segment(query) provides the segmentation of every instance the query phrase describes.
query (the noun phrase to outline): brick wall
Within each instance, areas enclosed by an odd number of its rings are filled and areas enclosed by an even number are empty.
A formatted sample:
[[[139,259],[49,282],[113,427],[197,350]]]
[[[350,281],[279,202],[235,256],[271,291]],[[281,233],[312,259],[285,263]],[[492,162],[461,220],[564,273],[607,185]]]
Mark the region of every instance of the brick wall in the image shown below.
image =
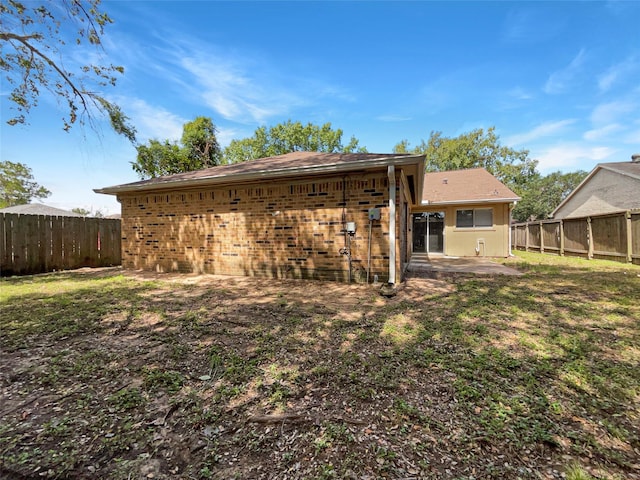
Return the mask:
[[[375,173],[273,182],[193,190],[121,195],[118,199],[122,205],[122,261],[125,268],[161,271],[200,272],[219,274],[261,276],[280,278],[309,278],[345,281],[349,275],[347,256],[339,252],[346,246],[342,220],[357,223],[357,234],[351,238],[352,267],[351,272],[353,281],[364,281],[366,277],[369,233],[368,209],[372,207],[381,208],[381,220],[372,223],[371,260],[371,281],[376,274],[380,281],[386,281],[388,274],[388,179],[385,171]]]

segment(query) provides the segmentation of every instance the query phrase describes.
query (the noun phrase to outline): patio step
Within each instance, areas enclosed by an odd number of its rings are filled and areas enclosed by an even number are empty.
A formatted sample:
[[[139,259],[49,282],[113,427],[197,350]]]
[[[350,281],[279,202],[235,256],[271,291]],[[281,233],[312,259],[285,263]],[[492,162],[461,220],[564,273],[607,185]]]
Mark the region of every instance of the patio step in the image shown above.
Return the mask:
[[[425,253],[413,253],[410,260],[409,265],[421,265],[419,266],[431,265],[431,262],[429,258],[429,254]]]

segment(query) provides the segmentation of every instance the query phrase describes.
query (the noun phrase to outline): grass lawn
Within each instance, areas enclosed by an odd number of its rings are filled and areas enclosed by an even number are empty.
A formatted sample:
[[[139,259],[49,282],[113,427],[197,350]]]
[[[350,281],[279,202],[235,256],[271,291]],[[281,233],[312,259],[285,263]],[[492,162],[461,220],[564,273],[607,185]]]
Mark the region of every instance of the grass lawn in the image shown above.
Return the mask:
[[[411,278],[395,298],[385,299],[369,286],[299,281],[278,281],[231,277],[127,274],[117,269],[95,269],[0,280],[0,478],[209,479],[381,479],[640,479],[640,266],[520,253],[506,263],[526,273],[522,277],[457,275],[445,280]]]

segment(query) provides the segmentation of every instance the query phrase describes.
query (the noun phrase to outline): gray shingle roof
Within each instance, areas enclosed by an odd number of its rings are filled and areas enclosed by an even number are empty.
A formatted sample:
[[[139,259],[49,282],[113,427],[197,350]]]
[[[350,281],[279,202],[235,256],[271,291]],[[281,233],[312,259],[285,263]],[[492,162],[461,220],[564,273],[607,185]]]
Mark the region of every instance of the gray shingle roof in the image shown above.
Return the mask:
[[[69,217],[82,217],[82,215],[72,212],[42,204],[36,204],[29,204],[13,206],[0,209],[0,213],[26,214],[35,215],[64,216]]]

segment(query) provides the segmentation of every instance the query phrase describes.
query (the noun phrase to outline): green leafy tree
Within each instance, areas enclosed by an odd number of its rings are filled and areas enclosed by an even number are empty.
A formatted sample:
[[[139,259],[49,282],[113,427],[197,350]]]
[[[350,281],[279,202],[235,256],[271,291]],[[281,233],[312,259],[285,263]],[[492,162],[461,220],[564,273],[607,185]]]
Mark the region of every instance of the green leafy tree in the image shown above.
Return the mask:
[[[115,86],[118,75],[124,72],[123,67],[110,64],[89,63],[73,69],[66,67],[70,62],[63,61],[73,43],[78,46],[89,45],[102,51],[102,39],[105,27],[112,22],[111,18],[99,9],[100,0],[23,1],[13,0],[0,0],[0,47],[2,51],[0,67],[6,80],[7,99],[12,102],[16,115],[6,121],[9,125],[24,124],[31,108],[37,106],[40,95],[45,89],[66,106],[67,112],[63,119],[63,127],[67,132],[78,120],[81,125],[87,120],[93,125],[93,112],[98,111],[107,115],[116,131],[134,142],[136,130],[127,123],[128,119],[117,105],[107,100],[97,92],[107,86]],[[86,56],[92,60],[96,56]]]
[[[35,182],[30,168],[24,164],[7,161],[2,161],[0,164],[0,208],[11,207],[11,206],[27,204],[34,199],[44,199],[52,193],[44,187]]]
[[[268,128],[264,126],[259,127],[251,137],[240,140],[232,140],[229,146],[225,149],[224,158],[226,163],[237,163],[260,158],[279,155],[296,151],[333,152],[351,153],[356,152],[366,152],[366,148],[359,146],[359,141],[353,136],[345,146],[342,142],[343,131],[340,129],[334,130],[329,122],[321,126],[309,123],[305,125],[298,121],[294,122],[288,121]]]
[[[553,211],[586,177],[588,173],[584,171],[579,171],[568,173],[562,173],[558,171],[545,176],[538,175],[527,184],[525,189],[521,194],[522,198],[513,210],[513,218],[517,221],[523,222],[534,220],[542,220],[548,218]]]
[[[442,171],[483,167],[519,195],[525,189],[528,182],[536,177],[536,171],[537,161],[529,158],[528,150],[517,150],[501,145],[498,136],[495,132],[495,126],[487,130],[477,129],[454,138],[444,137],[441,132],[432,132],[427,142],[423,141],[411,150],[408,140],[403,140],[394,147],[394,153],[418,153],[426,156],[426,171]]]
[[[79,207],[76,207],[71,210],[72,212],[82,216],[86,217],[91,215],[91,210]]]
[[[196,169],[215,166],[220,164],[222,153],[216,135],[218,130],[213,123],[211,118],[201,116],[183,125],[183,133],[181,141],[184,150],[184,154],[190,161]]]
[[[105,217],[104,213],[100,210],[98,209],[94,211],[93,209],[87,209],[79,207],[75,207],[71,211],[77,214],[81,215],[85,217],[103,218]]]
[[[207,117],[199,117],[184,125],[180,144],[167,140],[163,142],[156,140],[150,140],[147,145],[137,145],[137,159],[132,164],[133,169],[143,178],[152,178],[160,176],[192,171],[219,165],[221,160],[221,150],[216,137],[217,130],[211,119]]]
[[[179,145],[166,140],[162,142],[153,139],[146,145],[141,145],[137,146],[137,157],[135,162],[132,162],[132,166],[141,178],[154,178],[160,176],[173,174],[188,171],[188,163]]]

